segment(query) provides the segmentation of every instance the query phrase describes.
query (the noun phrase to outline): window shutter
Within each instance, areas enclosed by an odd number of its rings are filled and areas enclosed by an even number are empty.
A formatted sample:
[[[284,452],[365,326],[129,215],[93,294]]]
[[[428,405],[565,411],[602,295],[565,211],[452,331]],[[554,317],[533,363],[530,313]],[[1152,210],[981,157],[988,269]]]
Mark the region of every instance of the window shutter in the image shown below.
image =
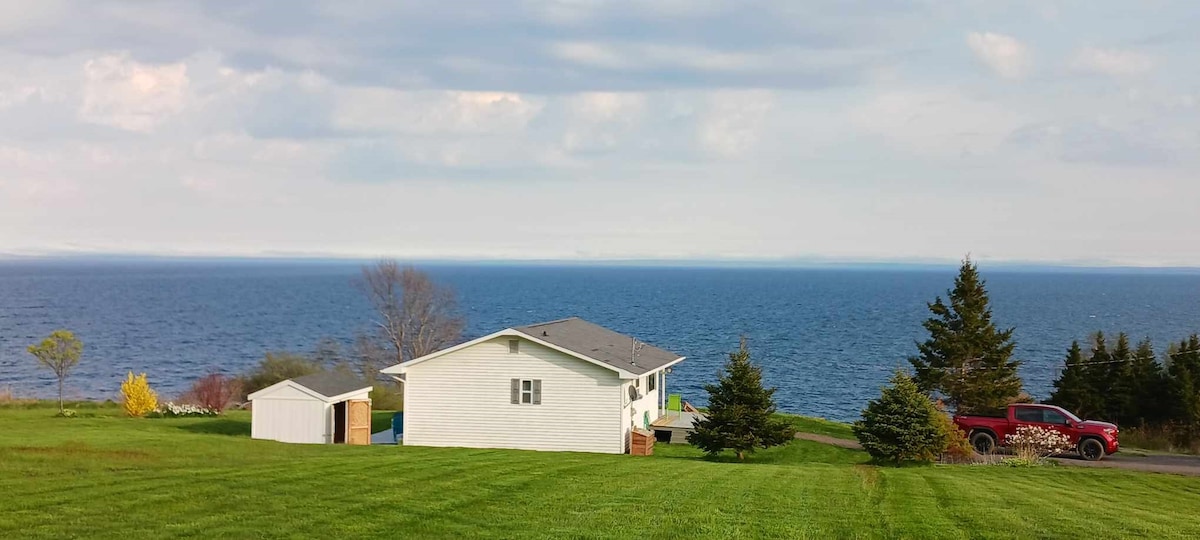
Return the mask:
[[[519,404],[520,398],[520,379],[514,379],[516,378],[510,380],[510,404]]]
[[[532,380],[532,404],[537,405],[541,405],[541,380]]]

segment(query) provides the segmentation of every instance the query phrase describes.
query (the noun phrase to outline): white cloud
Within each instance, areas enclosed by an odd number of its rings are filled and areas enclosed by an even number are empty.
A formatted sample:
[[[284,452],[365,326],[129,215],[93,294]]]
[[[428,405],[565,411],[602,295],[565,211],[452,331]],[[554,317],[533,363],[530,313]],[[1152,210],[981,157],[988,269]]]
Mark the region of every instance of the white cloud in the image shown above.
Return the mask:
[[[999,76],[1006,79],[1020,79],[1027,73],[1031,64],[1031,54],[1026,46],[1013,37],[1001,34],[989,32],[973,32],[967,35],[967,44],[979,60],[986,64],[991,70]]]
[[[84,68],[86,78],[83,89],[83,100],[79,113],[81,119],[90,122],[108,125],[131,131],[149,132],[171,115],[178,113],[184,106],[189,81],[186,66],[182,63],[158,65],[141,64],[123,55],[105,55],[88,61]]]
[[[159,6],[98,0],[40,13],[1,8],[0,53],[0,252],[24,247],[218,254],[291,251],[369,256],[538,257],[733,256],[955,257],[968,250],[1001,258],[1050,259],[1113,253],[1130,262],[1174,259],[1200,265],[1195,254],[1181,253],[1168,240],[1197,230],[1193,201],[1200,199],[1200,99],[1197,49],[1166,38],[1143,50],[1070,49],[1102,32],[1123,44],[1172,33],[1182,11],[1167,7],[1114,34],[1104,25],[1137,7],[1099,0],[1084,10],[1062,9],[1058,24],[983,3],[766,1],[751,9],[723,0],[668,0],[650,7],[627,0],[527,1],[504,11],[483,0],[448,5],[420,2],[388,7],[371,0],[316,5],[297,0],[284,12],[259,6],[230,12],[189,0]],[[1034,46],[1040,55],[1055,51],[1064,69],[1128,76],[1151,72],[1156,76],[1121,85],[1090,77],[1032,77]],[[47,227],[44,208],[58,208],[72,218]],[[970,32],[981,19],[1013,36]],[[997,86],[992,73],[1027,83]],[[1093,219],[1099,214],[1128,216],[1123,223]],[[516,205],[541,211],[513,214]]]
[[[969,97],[957,91],[935,90],[896,91],[884,93],[855,108],[851,113],[854,123],[867,131],[884,137],[890,145],[910,150],[922,155],[954,158],[992,153],[1022,123],[1022,115],[997,103]]]
[[[1078,71],[1101,74],[1116,77],[1121,77],[1137,75],[1150,71],[1155,65],[1154,59],[1148,55],[1134,51],[1089,47],[1085,47],[1076,52],[1070,63],[1071,68]]]
[[[770,91],[760,90],[718,92],[709,97],[706,109],[701,114],[701,119],[697,129],[697,137],[702,147],[723,157],[738,157],[748,152],[759,140],[763,124],[774,103],[774,96]]]
[[[542,99],[508,92],[426,91],[404,91],[377,87],[373,88],[345,88],[337,90],[334,117],[334,126],[341,129],[396,133],[430,133],[496,134],[520,131],[539,114],[543,106]]]

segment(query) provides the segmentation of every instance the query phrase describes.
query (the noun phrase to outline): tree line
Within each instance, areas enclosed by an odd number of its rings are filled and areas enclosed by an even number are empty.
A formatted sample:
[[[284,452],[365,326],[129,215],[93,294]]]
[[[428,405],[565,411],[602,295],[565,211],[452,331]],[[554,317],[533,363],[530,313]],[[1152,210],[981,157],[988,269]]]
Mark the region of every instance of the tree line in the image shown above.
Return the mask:
[[[1110,421],[1122,426],[1141,427],[1151,426],[1167,428],[1185,444],[1197,439],[1200,434],[1200,335],[1195,334],[1169,346],[1160,359],[1148,337],[1133,346],[1126,333],[1119,333],[1114,341],[1098,331],[1093,335],[1086,352],[1078,341],[1072,343],[1067,352],[1063,370],[1053,384],[1054,390],[1048,402],[1074,411],[1081,417]]]

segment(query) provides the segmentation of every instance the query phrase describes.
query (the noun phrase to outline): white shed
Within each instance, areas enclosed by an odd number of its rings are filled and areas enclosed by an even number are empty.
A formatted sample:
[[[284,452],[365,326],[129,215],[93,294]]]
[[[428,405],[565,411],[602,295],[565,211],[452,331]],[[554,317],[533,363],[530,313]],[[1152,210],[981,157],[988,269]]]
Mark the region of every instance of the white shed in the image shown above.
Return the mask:
[[[372,387],[361,380],[344,374],[317,373],[283,381],[248,395],[252,409],[252,438],[274,440],[284,442],[326,444],[331,443],[370,444],[371,404],[369,396]]]

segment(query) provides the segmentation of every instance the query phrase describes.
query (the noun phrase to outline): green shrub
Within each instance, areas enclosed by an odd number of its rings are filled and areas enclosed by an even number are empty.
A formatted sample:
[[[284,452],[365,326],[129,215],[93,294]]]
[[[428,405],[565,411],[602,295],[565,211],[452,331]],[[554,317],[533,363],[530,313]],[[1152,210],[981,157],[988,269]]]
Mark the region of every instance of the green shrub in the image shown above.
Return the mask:
[[[403,398],[403,394],[397,386],[393,384],[381,383],[374,384],[370,395],[372,402],[372,408],[376,410],[393,411],[402,411],[404,405]]]
[[[72,409],[63,409],[54,415],[57,417],[69,418],[73,418],[77,417],[77,412]]]
[[[860,420],[855,422],[852,429],[864,449],[875,459],[881,461],[933,461],[947,450],[951,438],[942,424],[946,417],[917,386],[910,377],[898,369],[891,379],[891,386],[883,388],[880,398],[870,401]]]
[[[243,375],[240,379],[241,393],[243,398],[257,391],[282,381],[322,371],[322,367],[316,362],[306,356],[290,353],[267,353],[256,367]]]

